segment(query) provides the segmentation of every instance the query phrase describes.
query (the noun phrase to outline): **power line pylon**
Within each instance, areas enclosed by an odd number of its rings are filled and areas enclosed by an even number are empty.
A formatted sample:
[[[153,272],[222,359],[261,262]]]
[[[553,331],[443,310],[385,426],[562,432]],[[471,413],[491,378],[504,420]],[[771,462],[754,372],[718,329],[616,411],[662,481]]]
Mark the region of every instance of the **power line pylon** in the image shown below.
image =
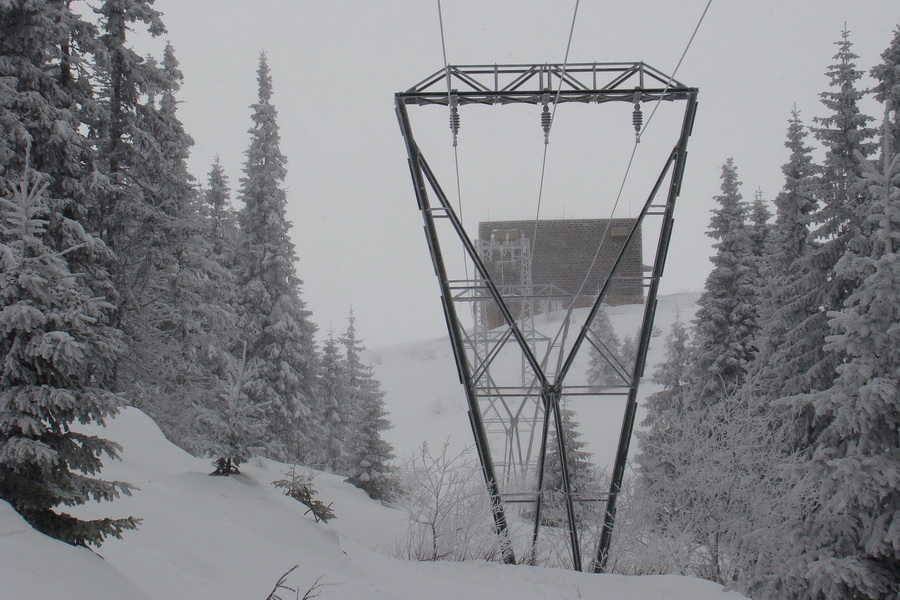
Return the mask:
[[[515,563],[506,512],[508,503],[527,501],[533,506],[534,530],[531,549],[534,554],[542,522],[543,489],[549,432],[555,430],[572,568],[582,571],[583,559],[574,504],[578,501],[570,477],[560,403],[563,397],[580,396],[597,399],[614,396],[625,398],[624,413],[609,491],[605,496],[604,520],[593,563],[595,572],[605,570],[637,407],[637,394],[646,359],[654,317],[657,295],[671,236],[675,203],[679,195],[697,102],[697,91],[643,63],[585,63],[577,64],[447,66],[410,89],[395,95],[395,106],[407,150],[414,189],[425,228],[426,239],[441,291],[441,300],[460,379],[465,389],[476,447],[489,494],[495,529],[501,539],[505,562]],[[486,257],[466,231],[414,137],[407,107],[437,105],[457,108],[470,104],[492,105],[525,104],[544,106],[571,102],[602,105],[619,101],[635,105],[634,127],[641,134],[641,103],[684,102],[679,135],[607,276],[594,297],[586,318],[570,345],[550,344],[543,356],[535,335],[529,334],[522,307],[515,306],[525,296],[532,300],[541,296],[533,287],[520,297],[496,282],[485,264]],[[617,360],[622,384],[611,389],[595,389],[567,381],[576,358],[583,349],[605,347],[590,327],[615,281],[629,242],[637,238],[642,224],[651,217],[661,219],[653,261],[640,283],[646,290],[635,359],[629,366]],[[536,407],[529,436],[539,441],[539,456],[530,492],[511,492],[504,488],[507,458],[496,459],[488,431],[490,415],[514,415],[502,425],[518,434],[523,423],[514,417],[516,410],[507,410],[517,398]],[[495,381],[490,367],[510,347],[518,350],[534,381],[508,385]],[[442,248],[442,240],[460,244],[476,272],[475,278],[450,279]],[[459,316],[458,306],[475,302],[476,332],[470,335]],[[486,329],[490,311],[497,313],[499,326]],[[556,361],[549,355],[552,348],[559,349]],[[664,188],[665,200],[656,198]],[[599,250],[603,237],[595,240]]]

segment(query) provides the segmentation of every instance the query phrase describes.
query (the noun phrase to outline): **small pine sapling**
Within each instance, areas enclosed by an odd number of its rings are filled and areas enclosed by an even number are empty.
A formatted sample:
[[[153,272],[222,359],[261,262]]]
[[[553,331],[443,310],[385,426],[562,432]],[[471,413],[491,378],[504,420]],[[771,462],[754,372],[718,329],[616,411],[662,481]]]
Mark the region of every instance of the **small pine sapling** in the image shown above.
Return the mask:
[[[284,472],[285,478],[272,482],[273,486],[283,490],[284,494],[291,497],[307,506],[309,510],[305,514],[312,513],[316,522],[327,522],[332,519],[336,518],[330,504],[326,504],[315,497],[318,493],[312,485],[314,474],[308,469],[299,473],[295,465],[288,471]]]
[[[218,476],[227,476],[240,473],[239,465],[247,461],[249,457],[263,453],[266,448],[264,439],[266,435],[265,410],[269,403],[252,403],[244,389],[255,374],[254,370],[247,365],[246,356],[246,343],[245,343],[240,361],[228,356],[227,376],[229,388],[215,403],[209,406],[198,406],[198,420],[205,425],[208,431],[205,451],[208,456],[214,457],[212,464],[217,468],[209,475]]]

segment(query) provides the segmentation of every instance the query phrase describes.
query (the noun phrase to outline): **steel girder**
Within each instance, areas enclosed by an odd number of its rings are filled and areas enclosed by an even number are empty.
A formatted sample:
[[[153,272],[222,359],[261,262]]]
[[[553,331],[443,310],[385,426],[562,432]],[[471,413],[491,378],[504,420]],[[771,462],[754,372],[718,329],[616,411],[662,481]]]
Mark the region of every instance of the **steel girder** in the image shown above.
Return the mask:
[[[534,509],[533,553],[536,547],[541,524],[544,477],[550,422],[558,433],[557,450],[573,569],[582,570],[582,555],[574,507],[576,500],[570,477],[560,404],[562,397],[615,395],[627,397],[617,450],[600,537],[592,563],[594,572],[605,571],[637,408],[637,391],[646,361],[660,281],[668,251],[674,219],[674,209],[680,190],[697,103],[697,88],[689,88],[641,62],[525,65],[448,66],[410,89],[395,95],[395,107],[407,150],[412,181],[424,225],[426,240],[441,292],[441,301],[460,380],[465,390],[476,448],[490,499],[495,532],[500,536],[504,562],[515,563],[504,502],[532,502]],[[669,155],[586,319],[567,354],[562,348],[553,374],[547,368],[547,355],[542,358],[511,311],[507,297],[493,281],[474,242],[470,238],[414,138],[407,109],[408,105],[442,105],[571,102],[592,103],[650,101],[686,102],[678,141]],[[592,337],[591,325],[615,279],[626,249],[647,215],[662,217],[652,271],[641,283],[647,290],[634,365],[617,364],[622,386],[598,392],[585,386],[566,385],[566,379],[584,342],[597,347],[604,343]],[[503,493],[485,425],[486,414],[513,399],[534,399],[543,414],[536,491]],[[457,303],[482,301],[486,298],[493,302],[505,325],[492,346],[477,351],[457,312]],[[516,346],[535,381],[530,385],[500,387],[491,382],[490,365],[507,343]],[[436,225],[445,219],[477,272],[473,280],[449,279]],[[656,201],[668,178],[665,201]]]
[[[553,102],[564,103],[572,102],[599,103],[614,101],[632,102],[635,90],[639,88],[645,101],[663,100],[667,101],[684,100],[697,90],[685,86],[643,62],[630,63],[591,63],[520,65],[478,65],[450,66],[435,73],[406,91],[395,95],[405,103],[422,105],[431,104],[451,105],[451,101],[460,104],[506,104],[515,103],[540,104],[546,102],[546,93],[551,92]],[[454,90],[452,101],[448,94],[448,89]]]

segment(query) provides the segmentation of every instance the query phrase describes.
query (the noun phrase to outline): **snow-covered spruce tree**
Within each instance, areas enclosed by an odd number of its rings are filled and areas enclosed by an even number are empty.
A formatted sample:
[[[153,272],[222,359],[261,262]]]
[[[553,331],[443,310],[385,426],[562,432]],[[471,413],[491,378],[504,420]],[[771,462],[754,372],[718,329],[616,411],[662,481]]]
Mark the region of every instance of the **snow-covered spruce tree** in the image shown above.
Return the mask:
[[[900,152],[900,26],[898,26],[893,39],[888,47],[881,55],[883,62],[871,69],[871,76],[879,82],[872,90],[876,99],[883,104],[886,114],[882,135],[889,139],[881,144],[887,151],[882,153],[882,157]]]
[[[591,345],[587,375],[587,383],[593,390],[598,391],[608,387],[625,385],[626,380],[622,375],[631,376],[631,367],[622,360],[621,343],[615,331],[605,306],[601,306],[591,323],[589,340]]]
[[[0,498],[9,502],[33,527],[48,535],[75,545],[100,544],[108,536],[120,537],[123,531],[137,527],[138,518],[83,520],[56,509],[61,506],[75,506],[91,501],[110,500],[133,489],[128,483],[92,478],[102,467],[102,454],[115,458],[120,447],[113,442],[71,430],[74,423],[101,423],[117,411],[118,397],[98,386],[122,349],[120,332],[108,323],[113,306],[93,294],[68,267],[63,253],[48,245],[47,177],[30,170],[26,151],[25,169],[14,186],[7,179],[0,206],[0,360]]]
[[[621,348],[622,364],[627,368],[629,373],[633,372],[634,367],[637,355],[637,336],[626,335],[622,342]]]
[[[817,194],[821,205],[815,221],[820,225],[816,235],[824,240],[820,251],[833,261],[827,264],[831,270],[846,248],[847,240],[858,235],[860,224],[860,208],[866,201],[866,185],[863,181],[863,160],[870,157],[876,151],[875,130],[868,125],[874,120],[860,111],[859,103],[869,92],[855,88],[864,72],[856,68],[855,60],[859,57],[853,53],[848,31],[844,30],[837,45],[839,49],[827,73],[833,91],[821,93],[821,102],[830,112],[829,116],[814,119],[819,126],[812,131],[825,148],[826,154],[817,188]],[[825,299],[829,301],[827,308],[838,309],[855,282],[832,278]]]
[[[141,348],[135,355],[151,353],[141,370],[128,379],[132,390],[136,379],[141,389],[148,392],[145,407],[172,440],[186,448],[197,450],[204,431],[189,428],[192,405],[208,403],[227,391],[226,374],[229,357],[225,356],[233,331],[232,279],[226,266],[218,263],[207,233],[202,202],[187,167],[188,151],[193,143],[177,117],[175,94],[182,78],[172,46],[166,45],[161,72],[165,75],[158,104],[152,96],[139,109],[139,121],[147,137],[135,141],[135,148],[143,158],[132,170],[137,181],[154,181],[155,187],[145,191],[144,198],[151,220],[145,227],[145,238],[137,247],[148,246],[144,257],[151,257],[142,281],[135,281],[140,291],[140,306],[130,314],[141,319],[132,329]]]
[[[319,369],[314,337],[315,328],[300,296],[301,281],[295,271],[296,253],[289,235],[290,223],[286,218],[286,195],[282,186],[286,174],[285,159],[280,150],[280,138],[275,108],[271,101],[274,88],[265,53],[260,55],[258,74],[258,102],[252,106],[252,125],[239,196],[244,205],[238,215],[242,249],[236,269],[240,294],[239,337],[247,342],[247,360],[254,374],[246,389],[252,402],[267,403],[267,422],[270,433],[267,454],[276,459],[300,462],[306,457],[316,457],[315,441],[322,438],[311,407],[318,396],[317,377]]]
[[[348,381],[346,363],[340,353],[339,346],[333,331],[329,331],[321,352],[320,396],[316,409],[317,417],[323,425],[323,431],[328,432],[320,447],[322,464],[335,473],[347,474],[349,464],[349,452],[352,442],[352,433],[350,427],[352,412],[349,405],[351,397]]]
[[[753,339],[758,327],[757,288],[759,284],[759,261],[754,257],[751,230],[747,223],[747,210],[739,190],[740,185],[733,159],[729,158],[722,168],[721,195],[714,197],[719,206],[711,217],[709,234],[715,241],[716,254],[712,258],[713,268],[706,281],[705,288],[698,301],[698,308],[694,322],[694,366],[691,378],[691,408],[700,409],[734,394],[743,382],[749,362],[756,352]]]
[[[599,484],[595,476],[595,468],[591,460],[592,454],[583,449],[588,445],[581,438],[579,424],[575,419],[575,413],[564,405],[564,400],[560,407],[563,436],[566,451],[570,488],[573,494],[588,496],[599,491]],[[544,524],[556,526],[567,526],[558,432],[553,427],[548,438],[542,493],[543,500],[542,519]],[[583,520],[588,516],[590,504],[576,503],[576,519]]]
[[[97,51],[96,28],[71,11],[69,3],[57,3],[13,1],[0,6],[0,189],[17,184],[26,167],[24,161],[26,145],[30,144],[30,169],[47,176],[48,232],[47,243],[57,250],[66,250],[65,260],[73,272],[100,297],[115,299],[115,293],[105,267],[109,253],[96,234],[89,215],[98,211],[96,199],[89,187],[93,157],[91,143],[81,131],[97,111],[88,67]]]
[[[236,214],[230,203],[230,190],[226,173],[220,162],[217,154],[208,174],[208,186],[204,192],[205,211],[208,219],[208,233],[212,247],[213,255],[218,263],[229,268],[233,267],[236,260],[236,256],[234,247],[238,237]]]
[[[641,424],[642,428],[636,432],[640,447],[637,457],[640,493],[649,496],[651,503],[654,497],[663,497],[668,495],[664,490],[672,486],[675,475],[668,459],[668,447],[676,439],[674,433],[684,415],[687,399],[686,395],[692,363],[688,328],[678,318],[673,324],[665,344],[665,361],[657,365],[652,382],[663,386],[662,390],[650,395],[645,402],[647,414]]]
[[[136,330],[145,324],[138,315],[143,287],[155,265],[168,263],[161,255],[166,240],[155,233],[160,229],[159,216],[144,197],[145,191],[155,189],[157,183],[139,179],[132,169],[143,160],[135,143],[152,144],[152,136],[141,129],[138,114],[146,89],[158,93],[165,78],[155,61],[148,63],[127,46],[127,33],[130,23],[143,23],[153,36],[166,31],[159,15],[147,0],[105,0],[97,10],[101,30],[100,49],[94,69],[98,82],[98,111],[91,123],[91,136],[96,148],[95,172],[91,180],[91,191],[99,201],[96,226],[103,240],[115,254],[110,263],[110,271],[119,294],[116,300],[116,323],[125,333],[129,352],[124,353],[116,365],[113,384],[116,391],[127,392],[129,400],[140,403],[145,396],[139,386],[144,379],[139,372],[148,361],[141,351],[145,348]]]
[[[758,387],[757,393],[774,400],[812,390],[810,374],[815,365],[823,364],[823,348],[806,328],[817,324],[816,317],[820,310],[816,297],[823,284],[827,274],[821,270],[805,271],[803,266],[815,245],[810,232],[812,217],[816,209],[815,189],[817,169],[811,157],[811,148],[804,143],[807,133],[799,117],[799,112],[794,110],[789,121],[786,145],[791,153],[782,168],[785,178],[784,186],[775,199],[776,215],[768,240],[764,267],[764,296],[760,303],[760,330],[757,336],[758,353],[751,368]]]
[[[771,226],[769,222],[772,216],[766,204],[763,194],[761,190],[757,190],[754,195],[754,199],[748,211],[748,224],[750,231],[750,239],[753,255],[757,260],[757,272],[762,273],[764,269],[765,258],[768,252],[769,237],[771,233]],[[763,300],[764,294],[760,294],[759,302]]]
[[[105,177],[95,177],[93,191],[101,200],[100,209],[97,213],[103,239],[118,254],[122,254],[129,249],[136,234],[132,221],[143,216],[140,186],[133,185],[127,170],[138,159],[130,141],[142,137],[140,130],[136,123],[137,108],[141,102],[143,89],[158,89],[157,80],[162,79],[156,64],[149,65],[127,45],[127,33],[130,23],[142,23],[154,37],[166,32],[160,13],[152,8],[152,0],[105,0],[96,11],[102,32],[99,38],[101,50],[94,65],[95,77],[100,82],[99,91],[100,114],[91,122],[91,134],[98,152],[97,174]],[[122,256],[118,256],[113,275],[119,277],[130,268]]]
[[[856,89],[856,84],[863,74],[855,65],[848,31],[843,31],[834,62],[827,71],[833,91],[821,93],[822,104],[830,111],[829,116],[815,119],[818,126],[812,130],[825,149],[825,157],[814,191],[819,207],[812,216],[814,242],[799,263],[796,302],[800,310],[811,311],[792,331],[791,335],[802,335],[805,339],[791,358],[799,368],[809,365],[805,373],[798,372],[800,386],[811,392],[824,390],[832,385],[838,364],[844,359],[837,353],[823,350],[830,332],[827,311],[840,310],[849,293],[858,285],[858,279],[851,273],[837,273],[834,266],[847,249],[849,241],[859,236],[861,207],[866,201],[867,190],[862,178],[862,161],[873,153],[875,145],[871,142],[874,132],[868,125],[872,118],[861,113],[858,105],[865,93]],[[803,445],[819,425],[808,418],[812,411],[808,398],[802,390],[795,395],[787,396],[784,403],[800,419],[797,432],[798,444]]]
[[[365,366],[361,361],[361,354],[365,349],[363,342],[356,337],[355,317],[351,309],[347,331],[340,339],[345,348],[345,370],[348,389],[347,406],[350,410],[348,424],[353,436],[349,439],[347,462],[348,482],[365,491],[374,499],[390,501],[399,495],[399,482],[390,463],[394,458],[393,447],[381,437],[381,433],[391,427],[384,408],[384,394],[371,366]]]
[[[399,495],[399,484],[394,468],[390,463],[395,457],[392,446],[381,437],[382,432],[391,427],[384,406],[384,393],[375,377],[373,368],[369,365],[364,369],[359,398],[361,402],[357,405],[353,440],[351,444],[352,454],[348,470],[350,474],[347,481],[365,491],[373,498],[384,501],[391,501]]]
[[[217,155],[208,177],[209,187],[199,195],[196,213],[200,218],[199,227],[191,228],[190,233],[203,237],[204,241],[195,247],[203,251],[199,256],[206,257],[207,265],[196,272],[198,278],[192,288],[203,293],[196,306],[189,307],[188,315],[195,314],[201,317],[201,327],[189,328],[185,331],[202,335],[195,338],[199,343],[195,345],[195,377],[190,378],[196,385],[182,387],[185,401],[189,401],[192,407],[180,412],[189,413],[176,422],[177,438],[184,447],[198,454],[216,454],[222,437],[202,424],[212,419],[229,419],[244,411],[254,412],[247,406],[227,414],[221,410],[237,404],[236,372],[246,373],[246,358],[242,341],[237,341],[237,314],[239,306],[239,296],[234,268],[237,256],[238,232],[236,214],[230,205],[230,192],[225,174]],[[266,436],[263,430],[251,443],[256,454],[263,454],[258,447]],[[190,412],[200,413],[200,419],[192,419]],[[246,423],[245,427],[256,427],[255,423]],[[241,401],[247,399],[241,390]],[[188,256],[198,256],[194,253],[184,253]]]
[[[119,107],[122,138],[102,149],[104,153],[115,147],[115,156],[103,154],[108,171],[104,197],[114,202],[106,233],[118,256],[113,268],[120,291],[119,322],[128,337],[129,351],[117,367],[117,390],[150,414],[173,441],[189,449],[198,450],[189,413],[195,403],[210,402],[225,391],[223,349],[229,345],[231,307],[218,295],[229,273],[212,259],[212,249],[205,232],[200,200],[186,163],[192,142],[177,116],[175,96],[182,77],[172,47],[167,44],[161,65],[151,58],[141,61],[116,45],[110,32],[106,39],[111,57],[124,53],[132,60],[125,75],[116,79],[116,68],[109,69],[105,100],[104,125],[112,131],[116,122],[115,106]],[[104,15],[109,33],[128,7],[110,2]],[[128,101],[116,102],[116,89],[129,91]]]
[[[356,320],[354,312],[351,308],[348,320],[348,326],[346,331],[341,337],[339,341],[344,346],[345,362],[345,369],[349,390],[350,388],[351,400],[346,407],[351,411],[355,399],[352,396],[361,385],[362,374],[365,369],[365,365],[362,361],[362,353],[365,352],[364,342],[357,337],[356,326]]]
[[[229,475],[239,473],[239,466],[255,455],[262,455],[266,446],[265,441],[267,436],[265,416],[266,405],[252,402],[245,393],[245,387],[253,376],[247,365],[246,356],[243,352],[240,360],[233,359],[230,354],[227,373],[228,388],[215,401],[196,405],[195,410],[198,418],[205,432],[201,440],[195,442],[206,455],[214,459],[215,470],[212,475]]]
[[[865,203],[857,206],[858,235],[847,240],[847,249],[835,265],[835,277],[860,283],[848,294],[840,310],[828,312],[830,330],[826,350],[842,357],[832,387],[806,396],[816,421],[806,460],[796,468],[796,476],[814,490],[812,511],[787,534],[795,545],[789,559],[765,585],[776,594],[800,598],[897,599],[900,595],[900,452],[900,300],[898,296],[900,236],[900,155],[891,152],[888,142],[880,166],[867,162]]]
[[[766,272],[767,277],[781,277],[795,270],[800,259],[807,254],[810,248],[810,225],[816,206],[815,191],[817,168],[812,159],[812,148],[805,143],[808,133],[800,117],[800,111],[794,109],[788,122],[787,137],[784,145],[789,151],[788,161],[781,167],[785,178],[783,188],[776,196],[774,202],[776,211],[774,223],[769,235],[767,252],[768,258]],[[786,300],[791,292],[785,290],[780,293],[782,299]],[[785,286],[773,286],[772,292],[776,293]],[[772,303],[777,306],[783,303],[773,300]]]

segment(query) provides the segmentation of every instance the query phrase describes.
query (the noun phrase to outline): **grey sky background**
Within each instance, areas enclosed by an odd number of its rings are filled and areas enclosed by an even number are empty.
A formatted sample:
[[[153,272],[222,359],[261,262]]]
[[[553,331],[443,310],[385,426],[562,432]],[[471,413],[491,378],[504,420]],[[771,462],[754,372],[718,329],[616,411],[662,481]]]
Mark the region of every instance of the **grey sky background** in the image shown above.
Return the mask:
[[[134,34],[136,49],[159,56],[165,40],[173,43],[185,77],[179,115],[195,141],[190,167],[202,183],[217,153],[229,175],[235,205],[255,97],[258,53],[265,49],[272,72],[284,153],[288,160],[287,194],[303,297],[323,335],[331,327],[343,333],[351,305],[357,315],[359,331],[370,347],[443,335],[445,327],[393,106],[393,96],[443,67],[437,1],[157,0],[169,33],[155,40]],[[700,90],[699,105],[662,293],[701,290],[709,269],[710,241],[705,235],[723,161],[734,156],[747,200],[759,189],[770,202],[781,188],[786,122],[795,103],[806,123],[825,113],[817,97],[829,83],[825,74],[846,21],[861,69],[878,63],[900,20],[895,0],[838,1],[834,0],[715,0],[675,78]],[[459,145],[461,198],[466,226],[473,232],[479,220],[535,217],[543,145],[538,108],[476,107],[463,112]],[[632,147],[631,107],[561,106],[554,125],[540,214],[543,218],[608,217]],[[442,2],[447,55],[450,64],[563,62],[575,2],[446,0]],[[569,62],[643,61],[671,75],[707,0],[581,1],[569,56]],[[661,107],[641,145],[615,216],[630,216],[638,207],[673,143],[678,121]],[[418,141],[450,194],[457,199],[446,108],[411,108]],[[879,107],[870,101],[866,111],[880,120]]]

